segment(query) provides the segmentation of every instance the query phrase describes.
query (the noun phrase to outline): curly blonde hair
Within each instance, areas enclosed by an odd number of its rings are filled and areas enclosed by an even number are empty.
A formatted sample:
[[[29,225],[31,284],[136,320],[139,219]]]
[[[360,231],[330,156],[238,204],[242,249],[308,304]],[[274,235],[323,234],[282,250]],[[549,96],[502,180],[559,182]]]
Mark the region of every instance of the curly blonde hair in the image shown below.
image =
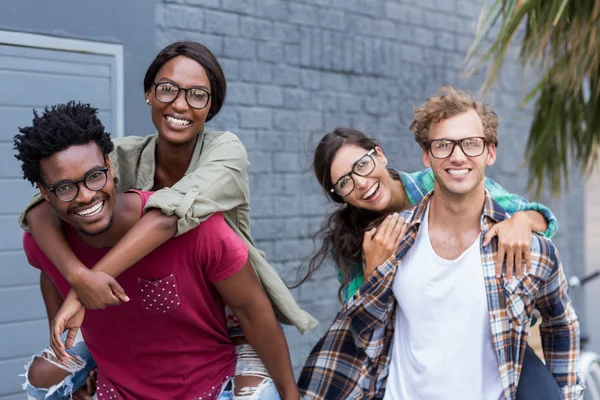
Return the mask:
[[[498,119],[496,114],[492,110],[490,105],[477,101],[470,95],[466,92],[462,90],[457,90],[450,86],[444,86],[438,90],[437,95],[428,98],[426,102],[414,110],[414,117],[409,129],[415,134],[415,139],[423,149],[428,149],[429,133],[430,127],[432,123],[436,123],[472,109],[478,113],[483,125],[484,134],[488,144],[498,145],[497,131],[498,125]]]

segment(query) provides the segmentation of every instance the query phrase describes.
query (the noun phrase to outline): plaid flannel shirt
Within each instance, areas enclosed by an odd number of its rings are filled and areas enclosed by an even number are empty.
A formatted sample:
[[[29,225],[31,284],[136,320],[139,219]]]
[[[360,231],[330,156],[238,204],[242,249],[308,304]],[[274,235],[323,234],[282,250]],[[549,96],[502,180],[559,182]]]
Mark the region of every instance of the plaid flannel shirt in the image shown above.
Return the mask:
[[[496,240],[481,249],[493,344],[497,357],[504,399],[515,399],[529,328],[529,324],[534,308],[539,310],[543,318],[541,333],[546,364],[561,388],[565,399],[577,399],[583,391],[577,373],[579,350],[579,323],[567,293],[567,283],[557,251],[551,241],[540,235],[534,235],[531,242],[532,270],[523,279],[513,279],[512,283],[495,277]],[[407,235],[402,241],[395,255],[374,270],[357,292],[347,303],[309,355],[299,379],[299,386],[304,399],[380,399],[384,396],[391,355],[390,351],[394,331],[396,302],[392,290],[395,271],[415,242],[424,213],[433,191],[419,205],[403,213],[409,224]],[[508,214],[487,192],[481,222],[481,241],[493,224],[505,220]]]
[[[558,221],[550,209],[542,204],[527,201],[526,199],[516,194],[513,194],[504,189],[500,184],[489,178],[485,178],[485,187],[493,199],[510,215],[520,211],[536,211],[543,215],[548,223],[547,229],[544,233],[545,237],[552,238],[558,230]],[[430,167],[424,170],[411,173],[397,171],[404,186],[406,193],[411,205],[415,205],[423,200],[424,196],[434,188],[434,176]],[[342,298],[345,303],[351,298],[362,285],[363,281],[363,274],[362,265],[349,262],[347,262],[351,276],[350,280],[342,290]],[[338,280],[342,282],[342,274],[341,270],[338,266]],[[336,261],[335,254],[332,258]]]

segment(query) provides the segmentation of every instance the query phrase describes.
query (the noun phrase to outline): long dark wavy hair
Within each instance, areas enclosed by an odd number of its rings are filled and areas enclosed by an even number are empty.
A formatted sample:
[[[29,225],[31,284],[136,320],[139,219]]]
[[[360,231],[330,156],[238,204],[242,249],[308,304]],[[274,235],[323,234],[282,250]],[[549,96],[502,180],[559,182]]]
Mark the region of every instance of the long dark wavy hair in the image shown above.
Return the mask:
[[[331,200],[340,205],[331,215],[324,220],[319,230],[312,236],[315,243],[322,236],[322,245],[309,261],[307,274],[293,287],[298,287],[312,276],[321,266],[327,258],[333,259],[341,269],[342,275],[341,285],[338,291],[338,296],[341,300],[342,289],[351,279],[351,268],[357,265],[362,267],[362,245],[364,232],[380,222],[382,215],[377,212],[356,207],[345,202],[341,196],[330,190],[334,187],[331,181],[331,165],[339,149],[343,146],[349,144],[361,147],[368,151],[378,146],[377,141],[354,129],[340,127],[325,135],[320,141],[314,152],[312,165],[316,178],[326,194]],[[396,171],[388,170],[393,179],[400,179]]]

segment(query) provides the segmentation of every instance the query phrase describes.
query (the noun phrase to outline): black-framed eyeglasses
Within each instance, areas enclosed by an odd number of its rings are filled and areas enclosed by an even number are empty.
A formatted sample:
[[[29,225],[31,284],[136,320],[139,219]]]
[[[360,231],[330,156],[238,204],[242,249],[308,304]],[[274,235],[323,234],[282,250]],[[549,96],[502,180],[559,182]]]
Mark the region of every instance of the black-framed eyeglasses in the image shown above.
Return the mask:
[[[355,162],[352,166],[351,172],[340,177],[336,182],[330,191],[337,194],[342,197],[348,196],[355,189],[355,182],[351,175],[354,174],[363,177],[367,176],[372,173],[376,165],[372,155],[376,151],[372,148],[369,152]]]
[[[207,90],[198,87],[184,88],[180,87],[174,83],[170,82],[154,82],[155,89],[154,93],[157,100],[163,103],[171,103],[176,99],[180,91],[184,91],[186,100],[190,107],[196,109],[202,109],[206,107],[212,95]]]
[[[464,154],[470,157],[476,157],[483,154],[487,142],[485,138],[481,137],[468,137],[460,140],[440,139],[431,140],[428,144],[431,155],[437,159],[444,159],[450,157],[454,150],[456,145],[458,144]]]
[[[83,182],[86,188],[93,191],[98,191],[104,188],[108,179],[108,167],[95,169],[87,173],[83,178],[76,181],[68,181],[62,182],[50,188],[44,182],[40,182],[46,187],[47,190],[51,192],[60,200],[64,202],[69,202],[75,199],[79,193],[79,184]]]

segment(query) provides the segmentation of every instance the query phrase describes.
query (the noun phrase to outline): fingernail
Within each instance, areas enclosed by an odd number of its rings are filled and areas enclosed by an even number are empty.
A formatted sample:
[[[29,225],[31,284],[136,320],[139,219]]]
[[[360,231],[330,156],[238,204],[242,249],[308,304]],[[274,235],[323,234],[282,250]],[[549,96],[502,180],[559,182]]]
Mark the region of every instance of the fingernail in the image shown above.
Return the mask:
[[[128,301],[126,302],[130,301],[130,298],[129,297],[125,295],[125,301]]]
[[[496,278],[499,279],[500,279],[501,275],[500,274],[496,274]]]

